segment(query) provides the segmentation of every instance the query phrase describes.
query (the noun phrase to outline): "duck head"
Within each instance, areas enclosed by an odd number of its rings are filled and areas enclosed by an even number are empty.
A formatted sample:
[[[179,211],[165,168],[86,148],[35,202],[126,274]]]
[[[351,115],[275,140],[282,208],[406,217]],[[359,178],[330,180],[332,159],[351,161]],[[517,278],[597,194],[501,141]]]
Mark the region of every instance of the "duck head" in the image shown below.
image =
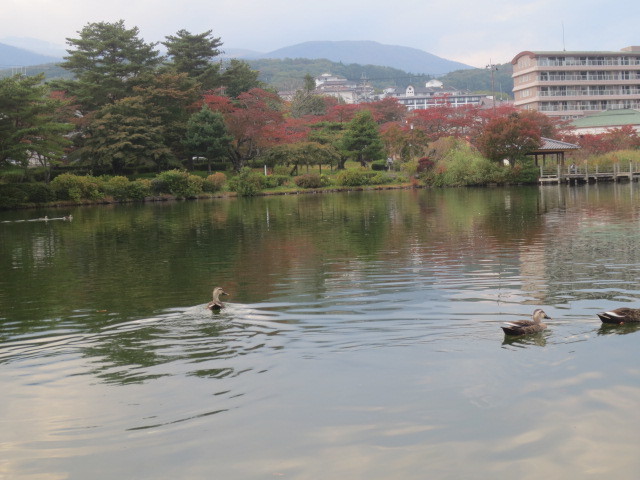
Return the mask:
[[[532,317],[534,322],[537,323],[541,323],[543,319],[548,319],[552,318],[550,317],[541,309],[537,309],[533,311]]]
[[[228,295],[228,293],[221,287],[216,287],[213,289],[212,296],[214,301],[220,300],[219,299],[220,295]]]

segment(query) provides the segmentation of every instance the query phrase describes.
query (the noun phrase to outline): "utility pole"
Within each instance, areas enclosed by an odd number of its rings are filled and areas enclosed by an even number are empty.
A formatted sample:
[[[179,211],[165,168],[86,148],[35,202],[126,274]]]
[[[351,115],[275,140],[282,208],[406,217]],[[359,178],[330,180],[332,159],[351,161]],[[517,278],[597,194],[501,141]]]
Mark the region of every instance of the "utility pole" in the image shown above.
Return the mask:
[[[494,71],[498,70],[497,66],[491,62],[490,58],[490,63],[485,67],[490,70],[491,74],[491,87],[493,103],[493,113],[495,117],[496,101],[494,83]]]

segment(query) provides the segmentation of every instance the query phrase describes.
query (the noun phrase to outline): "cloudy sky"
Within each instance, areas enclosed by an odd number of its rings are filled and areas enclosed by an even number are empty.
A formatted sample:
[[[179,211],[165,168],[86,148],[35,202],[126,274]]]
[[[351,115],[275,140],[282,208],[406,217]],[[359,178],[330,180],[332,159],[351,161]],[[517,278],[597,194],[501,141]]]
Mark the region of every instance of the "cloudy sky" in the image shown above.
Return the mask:
[[[210,30],[224,42],[223,49],[243,48],[264,52],[307,41],[324,40],[371,40],[386,44],[413,47],[449,59],[482,68],[489,63],[507,63],[521,50],[618,50],[629,45],[640,45],[640,2],[635,0],[493,0],[485,2],[478,0],[407,0],[396,2],[389,0],[6,0],[0,0],[0,43],[4,37],[33,37],[64,46],[66,37],[78,38],[77,32],[90,22],[125,20],[126,28],[137,27],[146,42],[157,42],[183,28],[195,34]]]

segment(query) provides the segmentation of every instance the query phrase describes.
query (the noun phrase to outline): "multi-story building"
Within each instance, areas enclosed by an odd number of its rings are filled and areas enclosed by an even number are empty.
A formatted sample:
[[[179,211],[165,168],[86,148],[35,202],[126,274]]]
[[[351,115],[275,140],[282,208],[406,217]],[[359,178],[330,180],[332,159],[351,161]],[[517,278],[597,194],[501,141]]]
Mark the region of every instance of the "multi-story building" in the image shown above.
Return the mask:
[[[359,84],[348,80],[342,77],[328,73],[324,73],[315,79],[316,86],[315,93],[321,95],[333,96],[343,101],[348,104],[360,103],[370,101],[375,90],[365,81]]]
[[[569,119],[582,117],[591,113],[615,109],[640,108],[640,46],[634,46],[611,52],[549,51],[541,52],[523,51],[513,58],[514,102],[518,108],[536,110],[551,116]]]
[[[474,94],[461,90],[444,86],[443,83],[437,80],[431,80],[423,86],[408,85],[403,94],[391,93],[397,100],[401,104],[407,107],[408,110],[413,110],[426,109],[445,104],[455,107],[466,105],[474,105],[478,106],[489,97],[482,95]]]

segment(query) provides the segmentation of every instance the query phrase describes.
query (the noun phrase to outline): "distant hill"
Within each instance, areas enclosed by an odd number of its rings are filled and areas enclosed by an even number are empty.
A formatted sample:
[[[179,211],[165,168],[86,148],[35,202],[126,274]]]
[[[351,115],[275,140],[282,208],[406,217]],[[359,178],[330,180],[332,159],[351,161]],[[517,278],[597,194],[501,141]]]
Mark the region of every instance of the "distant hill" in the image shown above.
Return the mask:
[[[449,85],[461,89],[469,90],[475,92],[492,92],[491,70],[474,68],[469,70],[460,70],[449,73],[439,78],[445,85]],[[493,86],[493,91],[506,94],[511,98],[513,95],[513,81],[512,76],[513,68],[511,64],[496,65],[497,69],[494,71]]]
[[[66,48],[63,46],[50,42],[30,37],[21,37],[9,36],[0,38],[0,43],[12,46],[58,59],[67,55]]]
[[[60,62],[61,58],[54,57],[37,53],[24,49],[1,43],[0,44],[0,68],[20,67],[45,64],[50,63]]]
[[[311,41],[279,49],[268,53],[262,54],[259,58],[283,59],[288,58],[328,59],[334,62],[355,63],[362,65],[376,65],[389,67],[417,74],[423,74],[438,76],[456,70],[475,68],[468,65],[442,58],[418,49],[408,47],[387,45],[372,41]]]

